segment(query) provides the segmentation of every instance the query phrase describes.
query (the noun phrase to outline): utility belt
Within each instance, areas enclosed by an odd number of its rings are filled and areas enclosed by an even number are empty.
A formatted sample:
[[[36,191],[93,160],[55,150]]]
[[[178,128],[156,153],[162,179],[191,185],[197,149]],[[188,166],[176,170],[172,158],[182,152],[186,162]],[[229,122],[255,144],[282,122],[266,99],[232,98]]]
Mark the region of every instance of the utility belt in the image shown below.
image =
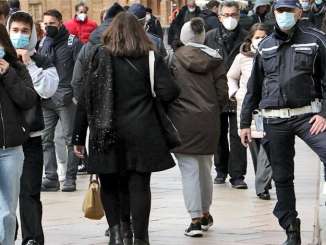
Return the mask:
[[[280,118],[285,119],[290,118],[296,116],[313,113],[317,113],[321,112],[322,105],[320,100],[318,99],[313,100],[310,105],[291,109],[292,108],[272,109],[262,109],[261,112],[261,116],[264,118]]]

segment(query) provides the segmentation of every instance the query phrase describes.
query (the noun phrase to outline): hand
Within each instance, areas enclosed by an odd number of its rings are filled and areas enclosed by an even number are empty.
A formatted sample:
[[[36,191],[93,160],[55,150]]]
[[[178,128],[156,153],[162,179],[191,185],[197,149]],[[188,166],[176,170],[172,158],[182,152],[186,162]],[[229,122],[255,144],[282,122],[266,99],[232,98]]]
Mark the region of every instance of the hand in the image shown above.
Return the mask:
[[[244,128],[246,129],[241,129],[240,133],[241,143],[244,145],[242,146],[248,147],[248,144],[252,142],[251,131],[251,129],[249,128]]]
[[[8,71],[9,67],[10,66],[8,62],[3,59],[0,59],[0,74],[4,74]]]
[[[28,50],[24,49],[17,49],[16,51],[19,58],[21,58],[22,62],[26,65],[29,65],[32,61]]]
[[[85,146],[81,145],[74,145],[74,153],[78,158],[83,159],[85,158]]]
[[[312,126],[310,130],[311,135],[318,135],[320,133],[324,132],[326,129],[326,119],[323,117],[319,115],[316,115],[312,117],[309,122]]]

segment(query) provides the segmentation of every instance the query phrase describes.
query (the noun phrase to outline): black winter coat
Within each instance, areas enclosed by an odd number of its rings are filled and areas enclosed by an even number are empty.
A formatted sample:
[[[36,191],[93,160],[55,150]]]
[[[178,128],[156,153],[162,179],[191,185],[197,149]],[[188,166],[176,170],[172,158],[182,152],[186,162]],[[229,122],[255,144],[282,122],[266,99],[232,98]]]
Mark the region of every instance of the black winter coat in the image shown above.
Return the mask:
[[[29,74],[24,65],[20,64],[16,64],[15,67],[11,66],[6,74],[0,76],[0,147],[15,147],[23,144],[28,137],[29,131],[30,130],[25,120],[23,112],[34,106],[37,100],[37,94],[33,88],[33,85]],[[24,76],[20,75],[24,73]]]
[[[218,27],[219,20],[217,14],[212,11],[207,9],[208,10],[203,10],[199,16],[200,17],[205,21],[205,31],[207,32]]]
[[[92,173],[115,173],[127,170],[142,172],[150,172],[161,171],[173,167],[175,164],[171,156],[164,137],[162,133],[162,129],[156,115],[150,88],[148,61],[148,56],[136,59],[130,59],[139,70],[144,72],[144,76],[136,71],[121,57],[112,57],[113,69],[114,99],[115,106],[114,111],[115,128],[118,136],[116,143],[110,146],[106,153],[91,152],[92,146],[89,147],[90,150],[88,158],[88,171]],[[178,97],[179,89],[172,79],[170,75],[167,67],[160,56],[156,56],[155,71],[155,88],[157,95],[164,103],[169,104]],[[73,138],[73,145],[85,145],[86,131],[88,126],[87,115],[84,104],[84,94],[83,94],[77,108]]]

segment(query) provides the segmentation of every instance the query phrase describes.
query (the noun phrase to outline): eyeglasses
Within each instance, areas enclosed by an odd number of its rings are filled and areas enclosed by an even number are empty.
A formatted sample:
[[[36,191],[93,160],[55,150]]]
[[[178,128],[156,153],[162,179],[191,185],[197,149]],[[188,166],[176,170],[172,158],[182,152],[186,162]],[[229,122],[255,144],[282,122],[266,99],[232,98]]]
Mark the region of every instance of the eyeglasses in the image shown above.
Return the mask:
[[[220,16],[225,17],[237,17],[240,15],[237,13],[233,13],[231,14],[220,14]]]

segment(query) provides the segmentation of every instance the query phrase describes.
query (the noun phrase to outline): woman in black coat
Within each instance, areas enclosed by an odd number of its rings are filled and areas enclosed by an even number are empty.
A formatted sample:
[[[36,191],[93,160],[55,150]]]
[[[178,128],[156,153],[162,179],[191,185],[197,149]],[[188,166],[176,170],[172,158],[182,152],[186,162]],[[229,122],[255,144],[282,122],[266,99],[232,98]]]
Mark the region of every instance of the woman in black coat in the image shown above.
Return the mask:
[[[77,109],[73,139],[77,156],[83,157],[85,150],[86,127],[90,127],[89,153],[88,160],[88,170],[99,175],[102,186],[102,200],[110,228],[110,245],[123,244],[120,232],[120,209],[119,194],[124,193],[130,193],[130,208],[133,222],[135,245],[149,244],[148,237],[148,226],[151,202],[150,181],[151,173],[172,168],[175,164],[171,156],[165,139],[163,135],[161,126],[156,114],[150,87],[148,55],[149,51],[155,48],[146,35],[142,26],[133,15],[126,13],[120,13],[113,21],[103,38],[104,46],[95,51],[85,84],[84,92]],[[156,56],[155,71],[155,91],[159,99],[166,105],[174,101],[179,93],[179,89],[171,78],[168,70],[161,57]]]

